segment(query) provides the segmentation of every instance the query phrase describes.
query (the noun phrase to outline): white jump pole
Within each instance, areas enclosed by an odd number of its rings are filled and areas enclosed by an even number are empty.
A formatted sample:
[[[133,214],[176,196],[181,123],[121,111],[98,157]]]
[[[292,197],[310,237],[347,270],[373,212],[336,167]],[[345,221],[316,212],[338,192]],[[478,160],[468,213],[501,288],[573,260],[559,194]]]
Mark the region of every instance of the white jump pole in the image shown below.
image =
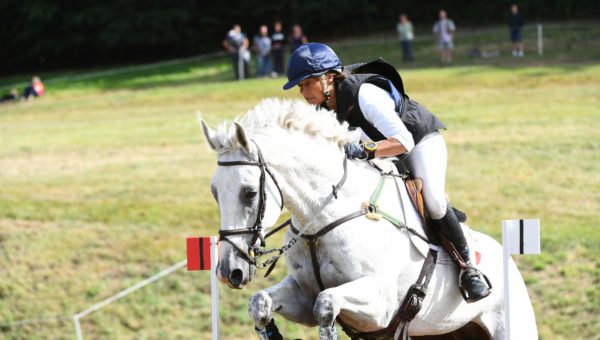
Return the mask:
[[[114,302],[139,289],[181,268],[186,266],[187,260],[186,259],[169,267],[154,275],[104,300],[73,316],[74,323],[78,340],[83,340],[82,331],[80,325],[80,319],[104,307],[109,304]]]
[[[217,275],[218,251],[218,240],[216,236],[211,236],[210,238],[211,250],[210,248],[211,256],[211,269],[210,273],[211,277],[211,288],[212,322],[212,340],[219,340],[220,336],[220,325],[219,302],[219,293]]]
[[[74,323],[75,327],[77,340],[83,340],[83,337],[80,325],[80,323],[78,315],[74,315],[73,318]]]
[[[510,283],[509,274],[510,246],[509,242],[508,223],[509,221],[504,220],[502,223],[502,231],[503,253],[503,261],[504,283],[504,305],[505,327],[506,340],[510,340],[511,336],[510,331],[511,331],[510,324],[510,304],[509,281]]]
[[[509,289],[510,285],[509,268],[509,262],[512,254],[540,254],[540,224],[539,219],[521,219],[519,220],[502,220],[502,227],[503,255],[504,285],[504,307],[506,340],[513,338],[511,334],[510,299],[510,294]],[[516,340],[518,337],[514,337]]]
[[[540,23],[538,23],[537,28],[537,42],[538,54],[539,56],[543,56],[543,25]]]

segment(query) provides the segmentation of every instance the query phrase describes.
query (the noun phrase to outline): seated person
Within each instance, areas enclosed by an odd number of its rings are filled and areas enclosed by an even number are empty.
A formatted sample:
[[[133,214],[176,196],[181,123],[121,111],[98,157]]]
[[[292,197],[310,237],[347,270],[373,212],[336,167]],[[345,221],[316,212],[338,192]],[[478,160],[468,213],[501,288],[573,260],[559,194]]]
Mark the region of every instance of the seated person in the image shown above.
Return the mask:
[[[26,99],[31,99],[32,97],[36,97],[44,95],[45,91],[45,87],[40,78],[36,76],[32,77],[32,81],[31,85],[25,88],[23,97]]]

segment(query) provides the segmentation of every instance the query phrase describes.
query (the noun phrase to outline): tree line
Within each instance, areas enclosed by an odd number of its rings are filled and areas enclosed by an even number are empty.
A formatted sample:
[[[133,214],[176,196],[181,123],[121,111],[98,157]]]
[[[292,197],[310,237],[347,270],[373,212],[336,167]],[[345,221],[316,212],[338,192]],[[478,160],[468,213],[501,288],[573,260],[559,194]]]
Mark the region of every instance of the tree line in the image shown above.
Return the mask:
[[[280,19],[287,29],[294,23],[300,24],[311,39],[330,39],[385,30],[393,30],[399,13],[406,12],[415,23],[433,23],[440,8],[446,9],[451,17],[461,26],[504,23],[511,1],[445,1],[429,2],[414,0],[309,0],[297,1],[289,0],[269,1],[247,0],[242,1],[162,0],[91,0],[81,1],[59,0],[3,0],[0,4],[0,75],[16,73],[145,62],[192,55],[221,49],[221,40],[233,23],[239,23],[250,36],[262,24],[272,25],[275,20]],[[528,22],[600,17],[600,2],[592,0],[524,0],[516,2]]]

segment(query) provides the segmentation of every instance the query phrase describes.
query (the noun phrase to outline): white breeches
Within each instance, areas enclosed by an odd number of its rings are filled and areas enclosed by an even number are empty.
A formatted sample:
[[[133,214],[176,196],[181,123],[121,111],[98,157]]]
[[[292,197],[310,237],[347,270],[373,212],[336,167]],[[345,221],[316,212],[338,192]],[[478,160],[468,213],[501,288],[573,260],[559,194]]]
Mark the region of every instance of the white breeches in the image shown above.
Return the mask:
[[[447,150],[445,142],[442,136],[439,132],[434,132],[427,135],[422,139],[415,146],[407,155],[407,165],[414,177],[421,178],[423,182],[423,189],[424,203],[432,219],[441,219],[446,214],[447,208],[447,204],[445,192],[445,181],[447,162]]]

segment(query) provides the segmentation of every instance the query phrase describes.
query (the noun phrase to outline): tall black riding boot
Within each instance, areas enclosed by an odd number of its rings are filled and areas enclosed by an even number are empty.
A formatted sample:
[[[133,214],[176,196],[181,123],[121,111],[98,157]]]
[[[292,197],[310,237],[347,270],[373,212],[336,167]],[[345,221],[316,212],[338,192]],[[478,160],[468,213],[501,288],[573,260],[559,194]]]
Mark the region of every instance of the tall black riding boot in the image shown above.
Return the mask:
[[[466,301],[470,303],[477,301],[486,297],[491,293],[491,287],[484,277],[483,273],[473,266],[470,260],[469,251],[463,231],[454,211],[448,203],[445,216],[436,221],[441,233],[448,241],[452,243],[467,266],[459,275],[459,287]]]

